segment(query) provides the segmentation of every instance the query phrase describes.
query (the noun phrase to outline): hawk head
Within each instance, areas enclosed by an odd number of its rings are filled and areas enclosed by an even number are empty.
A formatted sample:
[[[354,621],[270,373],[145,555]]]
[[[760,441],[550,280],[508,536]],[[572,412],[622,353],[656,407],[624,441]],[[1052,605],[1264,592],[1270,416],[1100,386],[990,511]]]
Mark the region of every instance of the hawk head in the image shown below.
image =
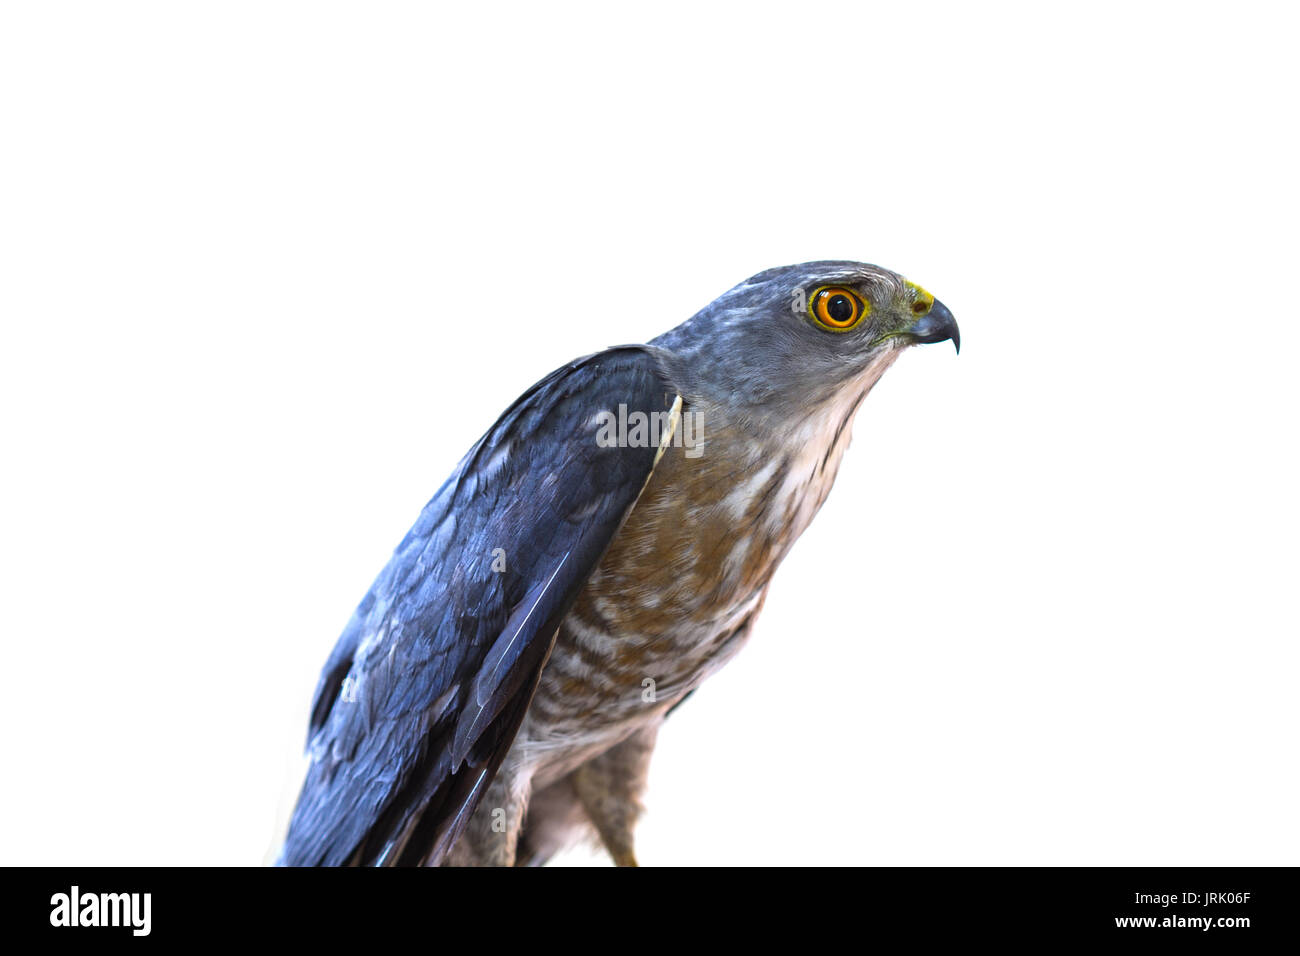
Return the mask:
[[[786,421],[808,414],[823,404],[866,391],[905,346],[950,340],[960,349],[959,329],[950,310],[919,285],[879,266],[849,261],[818,261],[762,271],[726,292],[686,322],[652,341],[668,353],[666,360],[685,395],[703,396],[752,418],[769,417]]]

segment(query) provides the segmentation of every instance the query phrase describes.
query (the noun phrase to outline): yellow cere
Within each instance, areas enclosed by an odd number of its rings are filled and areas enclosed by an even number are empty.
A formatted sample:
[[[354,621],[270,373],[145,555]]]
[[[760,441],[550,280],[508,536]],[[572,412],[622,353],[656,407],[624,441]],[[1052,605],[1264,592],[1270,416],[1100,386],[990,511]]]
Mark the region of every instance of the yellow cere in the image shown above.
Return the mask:
[[[930,310],[935,300],[933,295],[917,284],[904,279],[905,286],[911,291],[913,296],[912,313],[918,317],[927,314]]]

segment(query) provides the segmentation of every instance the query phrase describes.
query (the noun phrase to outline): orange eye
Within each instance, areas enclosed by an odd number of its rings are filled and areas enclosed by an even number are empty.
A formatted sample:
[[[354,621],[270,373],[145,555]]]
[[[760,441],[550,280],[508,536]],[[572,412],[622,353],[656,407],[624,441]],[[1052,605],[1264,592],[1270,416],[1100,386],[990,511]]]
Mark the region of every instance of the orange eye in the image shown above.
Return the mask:
[[[811,314],[821,324],[832,331],[846,331],[856,326],[868,310],[865,304],[857,294],[846,288],[832,286],[819,289],[814,295],[811,302]]]

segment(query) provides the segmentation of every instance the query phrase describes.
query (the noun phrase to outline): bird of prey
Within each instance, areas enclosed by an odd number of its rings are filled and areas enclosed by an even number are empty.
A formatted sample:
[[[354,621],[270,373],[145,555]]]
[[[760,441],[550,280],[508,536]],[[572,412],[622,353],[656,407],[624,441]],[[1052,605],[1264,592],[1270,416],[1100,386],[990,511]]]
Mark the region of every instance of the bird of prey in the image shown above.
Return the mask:
[[[538,865],[593,830],[617,865],[634,865],[633,832],[657,731],[671,710],[739,650],[751,633],[775,570],[830,491],[860,403],[902,350],[911,344],[961,340],[952,313],[923,288],[881,267],[849,261],[821,261],[763,271],[731,289],[685,322],[646,344],[613,348],[572,361],[528,389],[472,447],[422,512],[356,610],[322,670],[311,709],[307,775],[278,861],[284,865]]]

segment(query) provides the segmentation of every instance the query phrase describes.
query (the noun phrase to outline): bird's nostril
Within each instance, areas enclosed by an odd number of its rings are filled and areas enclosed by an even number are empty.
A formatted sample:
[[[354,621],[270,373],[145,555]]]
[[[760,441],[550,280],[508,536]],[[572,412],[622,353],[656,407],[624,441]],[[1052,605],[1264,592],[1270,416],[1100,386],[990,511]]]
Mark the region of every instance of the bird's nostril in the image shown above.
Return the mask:
[[[912,307],[912,311],[914,314],[919,316],[925,314],[930,308],[929,304],[923,301],[916,301]]]

